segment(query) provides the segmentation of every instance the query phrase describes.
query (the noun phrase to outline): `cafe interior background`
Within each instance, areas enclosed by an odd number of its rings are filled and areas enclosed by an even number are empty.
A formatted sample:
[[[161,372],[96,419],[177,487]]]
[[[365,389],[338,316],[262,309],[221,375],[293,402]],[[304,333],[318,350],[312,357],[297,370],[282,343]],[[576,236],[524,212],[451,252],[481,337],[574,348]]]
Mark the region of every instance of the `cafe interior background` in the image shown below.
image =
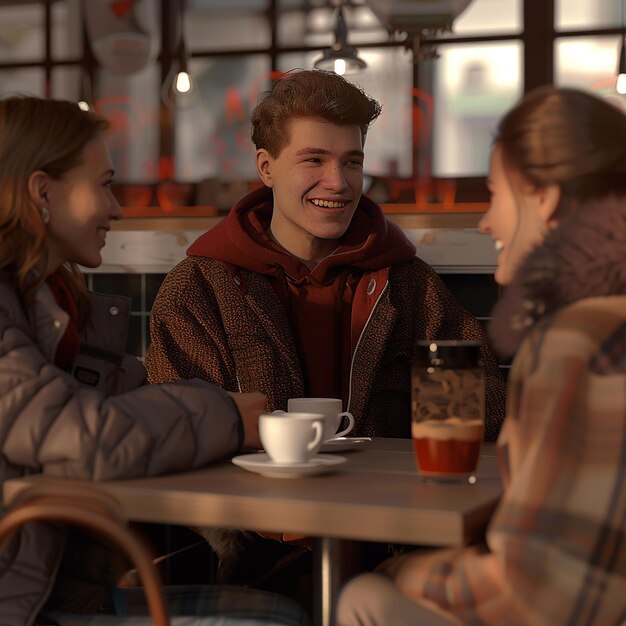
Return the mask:
[[[546,83],[589,89],[626,108],[626,95],[619,94],[616,81],[626,32],[624,0],[412,0],[421,13],[400,29],[392,11],[411,3],[389,0],[0,0],[0,98],[17,92],[76,100],[104,114],[113,124],[108,140],[116,170],[115,191],[128,218],[113,226],[100,269],[87,273],[90,288],[125,294],[134,300],[128,351],[142,357],[148,344],[150,308],[162,279],[197,236],[220,220],[235,200],[258,184],[248,118],[258,96],[282,72],[295,68],[311,68],[324,61],[383,103],[383,113],[367,135],[364,189],[413,240],[420,256],[433,265],[458,299],[484,324],[499,293],[493,278],[496,257],[490,239],[479,234],[475,227],[488,202],[485,178],[493,131],[499,118],[525,91]],[[193,88],[186,93],[175,89],[179,71],[187,70]],[[334,65],[332,45],[349,55],[344,65]]]

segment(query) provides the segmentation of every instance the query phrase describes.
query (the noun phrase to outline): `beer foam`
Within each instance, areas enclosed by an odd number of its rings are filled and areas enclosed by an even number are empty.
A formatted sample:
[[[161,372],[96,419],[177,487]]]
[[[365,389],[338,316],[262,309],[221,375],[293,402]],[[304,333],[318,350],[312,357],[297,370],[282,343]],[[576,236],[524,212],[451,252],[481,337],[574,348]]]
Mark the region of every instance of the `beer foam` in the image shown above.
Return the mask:
[[[451,417],[444,420],[426,420],[422,422],[412,422],[412,438],[417,439],[427,438],[440,441],[444,441],[452,439],[466,441],[482,440],[483,437],[484,425],[482,420],[462,420],[457,417]]]

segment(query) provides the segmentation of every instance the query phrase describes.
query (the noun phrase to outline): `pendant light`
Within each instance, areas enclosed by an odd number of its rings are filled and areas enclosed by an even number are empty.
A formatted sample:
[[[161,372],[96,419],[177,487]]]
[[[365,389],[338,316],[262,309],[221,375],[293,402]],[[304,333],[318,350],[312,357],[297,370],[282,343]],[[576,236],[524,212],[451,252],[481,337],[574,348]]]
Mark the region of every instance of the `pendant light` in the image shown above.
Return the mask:
[[[622,34],[622,43],[618,67],[618,72],[616,84],[616,89],[619,94],[626,95],[626,34]],[[622,0],[621,9],[621,19],[622,29],[624,26],[624,4],[626,0]]]
[[[172,107],[184,108],[192,105],[195,101],[194,82],[188,67],[188,54],[185,41],[184,26],[184,0],[178,0],[179,17],[178,21],[180,31],[170,70],[162,86],[161,93],[161,98],[166,105]]]
[[[339,6],[336,11],[335,41],[330,48],[324,50],[321,57],[315,61],[314,66],[317,69],[330,70],[340,75],[348,74],[360,71],[367,67],[366,62],[358,56],[358,50],[348,44],[348,31],[343,11],[343,7]]]

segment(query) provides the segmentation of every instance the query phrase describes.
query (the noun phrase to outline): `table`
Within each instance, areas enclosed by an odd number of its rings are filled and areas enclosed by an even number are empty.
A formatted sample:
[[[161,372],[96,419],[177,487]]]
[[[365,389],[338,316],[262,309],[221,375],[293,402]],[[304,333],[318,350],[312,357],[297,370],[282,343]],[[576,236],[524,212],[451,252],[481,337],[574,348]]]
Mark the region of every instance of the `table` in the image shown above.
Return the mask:
[[[129,520],[169,524],[226,527],[270,531],[284,531],[317,537],[315,559],[317,588],[315,622],[319,626],[329,626],[339,583],[340,540],[361,540],[439,546],[457,546],[466,544],[481,535],[501,495],[502,487],[498,472],[494,444],[483,445],[475,484],[438,484],[423,481],[416,473],[411,440],[375,438],[367,448],[341,453],[348,461],[329,474],[291,479],[266,478],[246,471],[227,461],[193,472],[150,478],[99,483],[99,487],[118,499]],[[4,501],[7,506],[19,492],[28,486],[53,479],[39,475],[5,481]]]

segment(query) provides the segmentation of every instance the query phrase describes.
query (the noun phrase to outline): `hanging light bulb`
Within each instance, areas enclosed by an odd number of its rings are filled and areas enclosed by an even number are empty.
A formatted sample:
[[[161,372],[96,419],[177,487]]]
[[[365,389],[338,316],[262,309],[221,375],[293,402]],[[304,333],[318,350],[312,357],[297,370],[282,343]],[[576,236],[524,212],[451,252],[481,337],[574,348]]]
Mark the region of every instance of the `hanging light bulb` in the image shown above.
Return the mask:
[[[180,70],[176,76],[175,83],[175,88],[177,92],[182,94],[190,92],[193,88],[193,85],[190,74],[186,71]]]
[[[334,62],[334,72],[338,74],[339,75],[344,75],[346,72],[346,63],[345,59],[336,59]]]
[[[186,94],[192,91],[194,87],[193,81],[191,75],[188,70],[186,49],[184,43],[182,33],[181,35],[181,40],[179,52],[179,68],[174,80],[174,88],[178,94]]]
[[[93,98],[91,78],[87,69],[82,67],[81,71],[80,92],[77,104],[80,109],[86,112],[95,110],[93,104]]]
[[[193,106],[197,100],[197,90],[192,75],[187,68],[186,63],[178,62],[174,62],[171,69],[163,83],[161,90],[161,99],[168,107],[175,108],[187,108]]]
[[[622,43],[619,63],[618,68],[618,74],[616,84],[616,89],[619,94],[626,95],[626,34],[623,38]]]
[[[335,31],[335,41],[330,48],[324,50],[321,57],[315,61],[314,66],[317,69],[331,70],[340,75],[356,72],[364,69],[368,66],[365,61],[359,57],[357,49],[349,45],[347,41],[348,35],[348,31],[343,12],[343,8],[340,5],[337,9],[337,19]]]
[[[169,72],[162,86],[161,93],[161,97],[163,101],[167,106],[172,107],[185,108],[191,106],[195,103],[194,82],[192,76],[188,68],[188,57],[185,43],[184,30],[184,15],[183,4],[181,1],[180,6],[180,33],[175,55]]]

